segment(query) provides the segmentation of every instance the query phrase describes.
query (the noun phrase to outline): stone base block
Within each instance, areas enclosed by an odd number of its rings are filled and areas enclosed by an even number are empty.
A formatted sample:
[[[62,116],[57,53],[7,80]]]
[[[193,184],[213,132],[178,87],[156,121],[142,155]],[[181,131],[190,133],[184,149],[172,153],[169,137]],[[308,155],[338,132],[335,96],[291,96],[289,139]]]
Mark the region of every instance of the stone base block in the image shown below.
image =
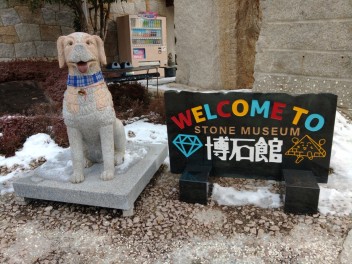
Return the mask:
[[[190,168],[186,168],[179,180],[180,196],[180,200],[184,202],[193,203],[197,203],[206,205],[209,193],[209,187],[208,178],[211,171],[211,167],[207,167]]]
[[[318,207],[319,198],[320,190],[315,177],[311,171],[295,170],[283,170],[283,175],[285,182],[285,197],[284,210],[286,213],[303,214],[312,214],[317,213]]]
[[[37,199],[96,206],[123,210],[125,216],[129,216],[133,213],[134,203],[166,158],[168,153],[166,145],[160,144],[139,144],[133,146],[133,149],[145,149],[146,153],[130,166],[126,171],[119,169],[120,166],[124,166],[124,164],[120,165],[115,168],[115,178],[109,181],[102,181],[99,177],[103,169],[103,164],[94,164],[92,167],[85,169],[85,179],[82,183],[74,184],[68,181],[55,180],[52,173],[46,172],[47,177],[43,175],[43,171],[40,167],[32,172],[26,177],[19,179],[13,184],[16,195],[29,199]],[[61,164],[69,162],[69,156],[60,160]],[[72,173],[67,169],[62,169],[61,173]],[[58,175],[57,178],[67,178],[70,176],[64,177]]]

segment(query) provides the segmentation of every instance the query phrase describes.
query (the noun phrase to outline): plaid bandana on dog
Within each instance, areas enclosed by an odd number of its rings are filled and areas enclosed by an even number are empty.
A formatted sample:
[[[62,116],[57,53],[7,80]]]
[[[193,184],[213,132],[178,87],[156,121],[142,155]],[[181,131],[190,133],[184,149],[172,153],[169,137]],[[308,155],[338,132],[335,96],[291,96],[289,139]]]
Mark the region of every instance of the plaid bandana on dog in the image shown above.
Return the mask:
[[[76,76],[68,75],[67,81],[67,85],[69,86],[78,87],[83,87],[88,86],[101,81],[104,81],[103,73],[100,71],[96,73],[91,75]]]

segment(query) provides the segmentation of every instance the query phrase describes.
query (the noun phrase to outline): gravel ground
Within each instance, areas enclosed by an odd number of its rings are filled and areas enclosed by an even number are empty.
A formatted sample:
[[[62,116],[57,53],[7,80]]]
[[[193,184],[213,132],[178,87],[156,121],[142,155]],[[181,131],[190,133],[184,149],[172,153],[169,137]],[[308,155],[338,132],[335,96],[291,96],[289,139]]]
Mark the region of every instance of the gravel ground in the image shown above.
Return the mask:
[[[183,203],[178,200],[178,183],[179,175],[172,174],[163,166],[157,173],[135,204],[135,216],[123,219],[119,210],[41,201],[35,201],[28,204],[12,193],[0,197],[0,263],[183,263],[352,263],[352,231],[347,235],[352,226],[352,220],[350,216],[341,217],[328,215],[298,216],[284,213],[282,208],[276,209],[264,209],[253,206],[230,207],[217,205],[211,199],[207,206]],[[230,186],[249,190],[256,186],[265,185],[265,181],[222,178],[212,180],[222,186]],[[281,186],[273,184],[273,190],[279,192]]]

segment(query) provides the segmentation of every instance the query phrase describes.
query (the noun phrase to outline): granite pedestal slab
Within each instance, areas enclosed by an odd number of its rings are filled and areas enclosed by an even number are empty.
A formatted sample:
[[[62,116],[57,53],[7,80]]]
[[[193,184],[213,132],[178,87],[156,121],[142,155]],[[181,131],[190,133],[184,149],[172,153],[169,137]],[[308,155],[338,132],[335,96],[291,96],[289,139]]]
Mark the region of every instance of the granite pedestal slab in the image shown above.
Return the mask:
[[[103,181],[99,177],[103,169],[103,164],[95,164],[91,167],[84,170],[85,175],[85,179],[82,183],[74,184],[68,181],[72,171],[72,165],[69,150],[65,150],[64,153],[59,154],[56,160],[50,164],[45,163],[25,177],[19,179],[13,184],[16,195],[26,198],[63,202],[94,206],[118,209],[122,209],[124,217],[133,215],[133,210],[135,201],[164,161],[168,153],[167,146],[163,144],[138,144],[128,143],[124,163],[115,167],[115,178],[109,181]]]

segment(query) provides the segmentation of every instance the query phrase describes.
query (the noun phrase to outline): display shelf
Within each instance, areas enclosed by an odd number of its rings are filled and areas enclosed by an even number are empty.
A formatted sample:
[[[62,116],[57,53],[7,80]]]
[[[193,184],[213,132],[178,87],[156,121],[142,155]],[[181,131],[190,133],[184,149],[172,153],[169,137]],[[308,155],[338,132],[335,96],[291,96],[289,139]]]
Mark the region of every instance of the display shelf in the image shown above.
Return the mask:
[[[131,18],[131,28],[162,28],[162,20],[158,19],[153,19],[135,18]]]
[[[132,27],[132,30],[136,29],[140,29],[155,30],[160,30],[163,28],[155,28],[141,27]]]
[[[132,29],[132,38],[134,38],[139,37],[137,38],[146,37],[154,37],[161,38],[162,36],[162,34],[161,29]]]
[[[144,45],[161,45],[162,43],[161,39],[157,40],[159,39],[139,39],[135,40],[132,40],[132,44],[133,46]]]
[[[132,37],[132,39],[163,39],[160,37]]]

